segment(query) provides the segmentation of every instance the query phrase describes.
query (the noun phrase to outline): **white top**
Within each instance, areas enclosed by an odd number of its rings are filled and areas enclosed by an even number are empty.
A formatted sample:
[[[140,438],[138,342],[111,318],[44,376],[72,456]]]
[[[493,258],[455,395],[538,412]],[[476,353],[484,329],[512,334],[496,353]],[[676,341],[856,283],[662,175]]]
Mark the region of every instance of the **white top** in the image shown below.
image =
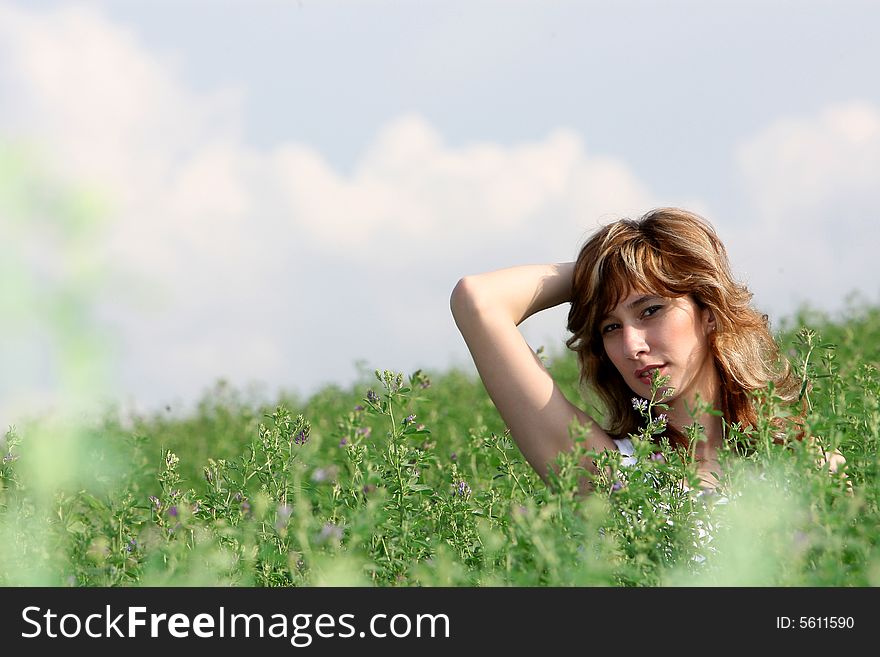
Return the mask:
[[[637,460],[634,455],[634,448],[629,437],[622,439],[612,439],[623,456],[621,464],[628,467],[636,464]],[[721,495],[714,499],[716,504],[726,504],[730,501],[726,495]],[[701,496],[708,494],[710,495],[713,493],[702,488],[696,495]],[[686,483],[683,486],[684,490],[690,490]]]
[[[636,464],[637,460],[633,455],[634,453],[634,448],[630,439],[628,437],[623,439],[612,439],[623,456],[621,463],[624,466],[631,466]]]

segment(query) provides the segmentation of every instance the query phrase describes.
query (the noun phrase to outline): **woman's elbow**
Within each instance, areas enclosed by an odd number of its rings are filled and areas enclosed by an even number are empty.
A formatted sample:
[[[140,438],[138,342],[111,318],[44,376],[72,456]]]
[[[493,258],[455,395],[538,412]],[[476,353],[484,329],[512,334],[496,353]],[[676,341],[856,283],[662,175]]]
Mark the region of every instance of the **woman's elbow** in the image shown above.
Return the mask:
[[[450,298],[450,309],[454,317],[458,318],[466,309],[474,307],[474,285],[472,277],[465,276],[459,279],[452,291]]]
[[[462,277],[453,289],[450,299],[450,308],[456,324],[460,332],[469,334],[474,331],[485,330],[484,320],[504,312],[504,308],[497,303],[480,277],[476,275]]]

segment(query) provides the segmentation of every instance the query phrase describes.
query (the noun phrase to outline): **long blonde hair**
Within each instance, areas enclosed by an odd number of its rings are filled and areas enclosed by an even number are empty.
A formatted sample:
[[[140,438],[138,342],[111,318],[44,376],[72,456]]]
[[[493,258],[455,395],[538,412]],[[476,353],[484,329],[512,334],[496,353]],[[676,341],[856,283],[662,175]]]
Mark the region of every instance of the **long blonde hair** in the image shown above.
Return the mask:
[[[776,394],[784,401],[795,401],[798,391],[797,383],[770,332],[767,316],[759,313],[750,305],[752,293],[732,277],[726,250],[711,225],[698,215],[678,208],[661,208],[650,211],[637,220],[623,219],[601,228],[582,246],[574,268],[571,305],[567,328],[573,335],[566,342],[567,347],[577,353],[580,369],[580,383],[592,385],[606,406],[608,431],[612,436],[624,437],[638,430],[641,420],[632,405],[633,394],[607,355],[599,328],[600,320],[631,291],[643,291],[670,297],[690,296],[699,307],[712,309],[716,322],[716,330],[709,334],[709,345],[721,382],[721,410],[727,423],[748,427],[756,425],[757,413],[751,392],[762,390],[772,383]],[[673,445],[680,444],[684,437],[672,428],[666,433]]]

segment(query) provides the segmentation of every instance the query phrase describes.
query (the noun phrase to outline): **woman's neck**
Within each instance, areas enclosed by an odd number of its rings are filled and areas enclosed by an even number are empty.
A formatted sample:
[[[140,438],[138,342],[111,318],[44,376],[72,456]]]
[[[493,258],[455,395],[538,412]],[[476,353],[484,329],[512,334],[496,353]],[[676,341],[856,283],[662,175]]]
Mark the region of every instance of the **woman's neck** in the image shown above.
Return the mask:
[[[689,426],[696,422],[703,426],[708,437],[716,433],[720,436],[722,424],[720,416],[714,415],[708,411],[721,410],[721,379],[712,357],[707,354],[703,364],[695,378],[669,403],[668,419],[672,426],[686,434],[684,427]]]
[[[710,411],[722,410],[720,377],[713,362],[709,362],[690,390],[669,403],[668,418],[669,424],[686,436],[688,435],[687,427],[696,423],[702,426],[705,439],[690,447],[698,464],[698,472],[706,487],[714,487],[718,481],[710,472],[721,472],[718,463],[718,453],[723,441],[723,417]]]

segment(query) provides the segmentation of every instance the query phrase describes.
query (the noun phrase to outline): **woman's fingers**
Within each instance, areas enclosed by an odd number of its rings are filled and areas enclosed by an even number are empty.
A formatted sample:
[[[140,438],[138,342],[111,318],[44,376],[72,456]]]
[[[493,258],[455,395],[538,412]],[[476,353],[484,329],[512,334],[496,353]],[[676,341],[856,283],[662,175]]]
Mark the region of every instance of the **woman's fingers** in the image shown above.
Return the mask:
[[[826,466],[830,474],[838,474],[840,478],[844,480],[848,495],[853,495],[853,489],[852,482],[847,475],[845,471],[845,466],[847,462],[844,456],[837,450],[830,453],[823,450],[822,457],[817,462],[818,467]]]
[[[824,452],[824,462],[832,474],[842,470],[843,466],[847,463],[845,458],[837,449],[831,453]]]

